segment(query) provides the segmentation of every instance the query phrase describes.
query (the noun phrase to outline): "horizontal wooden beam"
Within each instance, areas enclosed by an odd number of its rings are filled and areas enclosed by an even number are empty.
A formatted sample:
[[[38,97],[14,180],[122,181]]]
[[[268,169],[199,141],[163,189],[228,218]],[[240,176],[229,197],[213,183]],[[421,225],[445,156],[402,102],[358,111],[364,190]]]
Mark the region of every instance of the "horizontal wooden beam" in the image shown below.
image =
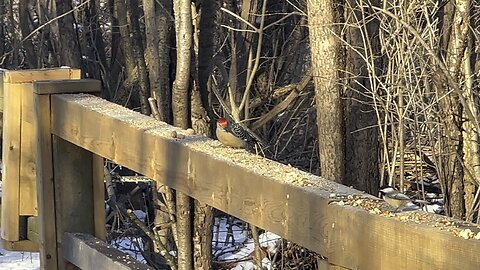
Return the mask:
[[[2,239],[2,246],[5,250],[14,251],[34,252],[38,252],[39,250],[39,246],[37,242],[34,242],[29,240],[11,241],[7,241]]]
[[[63,68],[53,68],[51,69],[43,69],[21,70],[9,70],[5,72],[4,83],[31,83],[32,81],[49,79],[50,80],[63,80],[67,78],[74,79],[79,79],[81,76],[81,69]]]
[[[136,269],[141,270],[154,270],[152,268],[143,263],[139,262],[129,255],[107,244],[103,241],[88,234],[76,233],[65,233],[63,239],[63,254],[65,259],[76,266],[83,270],[111,269],[126,270]]]
[[[480,241],[474,240],[465,241],[444,228],[435,227],[436,221],[453,220],[440,216],[421,212],[404,214],[411,215],[399,219],[400,215],[374,214],[358,207],[335,203],[335,194],[354,194],[363,200],[376,203],[372,197],[355,190],[244,151],[224,147],[217,141],[201,136],[190,136],[184,131],[101,99],[88,95],[58,95],[52,97],[52,133],[99,155],[107,158],[223,211],[288,239],[327,257],[329,263],[349,269],[427,269],[433,266],[437,269],[468,269],[480,264]],[[415,215],[423,216],[428,222],[423,223]]]
[[[34,93],[42,95],[49,94],[54,94],[83,93],[97,93],[101,92],[102,88],[100,80],[86,79],[81,80],[50,80],[38,81],[34,82]]]

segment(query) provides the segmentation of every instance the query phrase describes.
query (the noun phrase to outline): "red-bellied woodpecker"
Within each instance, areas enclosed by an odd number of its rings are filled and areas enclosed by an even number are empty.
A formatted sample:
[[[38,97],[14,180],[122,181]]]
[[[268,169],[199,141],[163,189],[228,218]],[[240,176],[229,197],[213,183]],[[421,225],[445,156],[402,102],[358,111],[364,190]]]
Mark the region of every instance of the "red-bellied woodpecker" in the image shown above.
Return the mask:
[[[217,120],[216,136],[221,143],[228,146],[235,148],[252,149],[254,143],[252,138],[249,133],[245,130],[238,124],[228,120],[222,117]]]

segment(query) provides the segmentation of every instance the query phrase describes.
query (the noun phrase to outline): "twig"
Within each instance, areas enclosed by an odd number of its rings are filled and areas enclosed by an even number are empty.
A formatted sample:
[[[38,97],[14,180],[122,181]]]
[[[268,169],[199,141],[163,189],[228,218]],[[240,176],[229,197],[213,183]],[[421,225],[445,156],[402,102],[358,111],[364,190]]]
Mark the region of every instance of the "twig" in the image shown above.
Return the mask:
[[[162,243],[159,238],[157,234],[153,232],[142,222],[138,219],[131,209],[127,209],[126,212],[128,216],[140,230],[141,230],[150,238],[151,238],[155,246],[155,248],[165,259],[168,265],[170,266],[172,270],[177,270],[177,267],[175,258],[171,255],[170,254],[166,248]]]
[[[231,11],[223,7],[221,7],[221,11],[225,12],[230,15],[241,21],[253,29],[254,29],[254,32],[258,32],[260,30],[257,28],[252,24],[245,19]]]
[[[79,9],[83,6],[90,2],[90,0],[86,0],[86,1],[66,12],[56,17],[51,19],[48,21],[44,23],[35,29],[29,34],[25,37],[11,50],[3,55],[2,58],[11,54],[19,48],[21,44],[31,37],[36,33],[46,26],[50,24],[55,21],[60,19]]]
[[[379,8],[371,5],[371,8],[384,14],[394,19],[407,28],[414,38],[418,40],[422,46],[426,49],[428,53],[434,61],[439,67],[439,71],[447,78],[443,81],[452,88],[457,95],[468,116],[474,123],[477,130],[480,130],[480,125],[478,119],[472,112],[459,86],[454,82],[456,82],[449,72],[447,67],[439,57],[430,47],[416,30],[411,25],[397,17],[396,15],[385,9]]]
[[[268,0],[264,0],[262,8],[261,20],[260,21],[260,26],[258,29],[258,38],[256,52],[255,61],[252,70],[248,79],[245,91],[241,102],[238,108],[241,112],[244,107],[251,90],[251,89],[256,72],[258,69],[260,62],[261,54],[261,50],[263,42],[264,27],[265,21],[265,16],[267,4]]]
[[[311,71],[309,70],[300,83],[297,84],[292,92],[281,102],[274,107],[274,108],[264,115],[252,125],[252,130],[257,130],[284,110],[292,103],[295,99],[307,86],[311,79]]]
[[[257,269],[263,269],[262,266],[262,257],[261,246],[259,241],[259,237],[258,233],[257,228],[256,226],[250,223],[250,228],[252,233],[252,237],[254,242],[254,260],[257,267]]]

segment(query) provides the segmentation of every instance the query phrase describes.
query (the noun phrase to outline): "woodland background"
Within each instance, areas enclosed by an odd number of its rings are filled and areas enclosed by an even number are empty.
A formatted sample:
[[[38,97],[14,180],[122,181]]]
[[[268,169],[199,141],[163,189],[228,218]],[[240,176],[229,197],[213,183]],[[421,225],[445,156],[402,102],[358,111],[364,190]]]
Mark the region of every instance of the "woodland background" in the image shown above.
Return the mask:
[[[23,69],[65,66],[81,68],[84,77],[102,80],[104,98],[183,128],[192,128],[197,133],[212,136],[217,118],[226,115],[248,127],[265,142],[267,157],[376,195],[379,186],[390,184],[422,200],[432,185],[439,185],[447,215],[478,223],[480,170],[478,102],[480,66],[480,0],[284,0],[270,1],[234,0],[226,1],[204,0],[102,0],[98,1],[20,0],[0,0],[0,68]],[[167,229],[161,242],[165,244],[176,229],[187,237],[173,237],[179,249],[177,264],[207,270],[211,264],[207,250],[196,245],[211,237],[211,233],[189,227],[210,227],[214,210],[181,194],[160,187],[167,209],[176,209],[177,213],[157,214],[155,231],[163,231],[157,220],[175,220],[177,225]],[[193,258],[188,256],[189,247],[195,250]],[[193,238],[194,244],[181,242]],[[177,205],[169,208],[168,201]],[[190,210],[195,218],[190,220]]]

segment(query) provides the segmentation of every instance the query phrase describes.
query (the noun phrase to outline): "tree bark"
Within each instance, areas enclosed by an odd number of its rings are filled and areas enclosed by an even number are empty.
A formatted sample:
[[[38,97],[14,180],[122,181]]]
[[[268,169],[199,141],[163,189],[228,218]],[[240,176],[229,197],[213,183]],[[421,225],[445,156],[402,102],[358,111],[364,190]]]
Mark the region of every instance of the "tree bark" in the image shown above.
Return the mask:
[[[308,19],[312,64],[312,73],[314,78],[316,93],[317,121],[319,141],[319,150],[321,175],[330,180],[342,183],[345,175],[345,168],[344,164],[345,158],[343,116],[343,109],[341,97],[342,88],[340,82],[345,65],[343,61],[344,54],[339,40],[340,30],[335,24],[341,21],[342,15],[342,1],[324,0],[307,0],[308,8]]]
[[[29,0],[20,0],[19,3],[19,11],[18,9],[19,14],[20,28],[23,39],[31,33],[30,21]],[[38,59],[37,58],[33,44],[31,38],[29,38],[23,42],[25,50],[27,57],[27,64],[26,68],[36,68]]]
[[[215,37],[217,28],[216,23],[219,6],[217,0],[205,0],[202,5],[201,11],[199,39],[198,60],[198,83],[200,96],[202,105],[206,109],[209,119],[210,117],[211,128],[213,131],[215,116],[209,102],[209,96],[208,81],[213,70],[213,64],[214,50],[216,46]]]
[[[175,27],[176,31],[177,58],[176,75],[172,93],[172,98],[173,120],[175,126],[185,129],[189,127],[189,88],[192,46],[192,31],[191,0],[174,0]],[[179,269],[188,270],[193,270],[192,221],[191,211],[192,203],[190,197],[178,191],[176,195],[177,201],[177,223],[178,245],[178,265]]]
[[[208,270],[212,268],[212,238],[213,228],[212,230],[213,222],[213,208],[196,200],[194,202],[194,233],[193,237],[194,247],[194,265],[193,269],[198,270]]]
[[[176,0],[174,3],[175,23],[177,52],[176,75],[172,93],[172,105],[174,125],[186,129],[189,125],[189,87],[191,62],[192,44],[192,28],[191,5],[191,0]]]
[[[128,100],[129,92],[132,91],[138,82],[138,77],[136,67],[136,61],[134,55],[132,44],[132,40],[130,36],[130,26],[128,22],[127,11],[127,3],[123,0],[114,0],[114,16],[118,24],[120,35],[120,47],[123,54],[123,58],[125,66],[126,76],[125,80],[123,84],[118,102],[124,105],[127,104]],[[114,44],[112,41],[112,46]]]
[[[462,128],[463,132],[464,146],[464,166],[465,170],[464,177],[464,186],[465,216],[467,221],[472,222],[474,217],[475,207],[475,198],[476,184],[480,179],[480,148],[478,144],[479,140],[477,129],[472,121],[464,121]],[[465,51],[463,62],[464,62],[463,69],[463,75],[465,79],[465,98],[470,109],[474,115],[478,115],[478,110],[474,93],[474,80],[475,76],[473,70],[471,58],[472,58],[472,38],[469,32],[467,49]],[[468,116],[464,115],[464,119],[468,119]]]
[[[60,64],[69,66],[73,68],[81,68],[81,55],[82,55],[80,46],[78,42],[78,39],[74,25],[77,25],[73,13],[71,13],[65,16],[64,16],[58,20],[59,24],[59,39],[61,60]],[[56,0],[56,6],[57,16],[58,16],[72,10],[71,2],[68,1]]]
[[[103,83],[102,96],[111,101],[112,95],[112,88],[110,84],[110,80],[111,72],[109,64],[107,60],[106,45],[103,38],[102,31],[99,20],[99,16],[100,4],[98,1],[95,1],[89,5],[89,20],[91,21],[90,28],[92,40],[91,46],[96,60],[98,61],[99,69],[99,75]]]
[[[151,96],[155,97],[157,103],[156,103],[159,113],[159,121],[166,121],[165,100],[165,95],[161,89],[161,67],[158,63],[160,62],[159,51],[159,38],[157,24],[157,14],[155,0],[144,0],[143,5],[145,17],[145,21],[146,51],[145,56],[148,68]]]
[[[142,39],[142,33],[140,28],[139,17],[139,4],[138,0],[130,0],[129,10],[130,14],[131,28],[132,32],[131,32],[133,48],[133,54],[135,58],[138,76],[139,92],[138,91],[141,110],[142,114],[150,115],[151,111],[149,106],[148,99],[150,97],[149,84],[149,80],[147,72],[147,68],[144,56],[144,49]]]
[[[368,94],[371,90],[371,86],[369,81],[367,64],[362,56],[350,47],[346,48],[346,74],[348,74],[346,79],[347,85],[345,92],[344,114],[345,120],[345,179],[344,184],[372,194],[377,194],[379,182],[379,152],[378,131],[376,127],[377,119],[374,109],[369,105]],[[362,48],[368,45],[373,55],[379,54],[378,21],[371,21],[362,28],[352,27],[348,27],[346,33],[346,42],[354,48]],[[347,25],[357,25],[362,22],[357,21],[368,16],[368,11],[363,9],[363,7],[357,4],[357,0],[348,0],[350,9],[346,12],[356,16],[348,16]],[[366,36],[369,41],[365,44],[361,34]]]
[[[437,88],[440,90],[440,95],[446,95],[446,98],[440,100],[440,111],[444,126],[442,132],[441,150],[446,154],[440,156],[443,175],[441,175],[447,188],[447,210],[448,214],[455,218],[461,218],[465,216],[464,194],[464,180],[463,161],[464,155],[462,129],[462,118],[463,108],[456,93],[449,93],[448,89],[441,79],[436,79]],[[452,28],[447,53],[446,63],[451,77],[455,79],[457,84],[460,84],[460,69],[466,46],[470,20],[470,0],[456,0],[454,5],[455,9],[452,24]]]
[[[192,234],[192,202],[191,198],[187,195],[177,191],[176,195],[177,209],[176,208],[177,218],[177,230],[178,244],[177,248],[178,268],[184,270],[193,270],[193,257]]]
[[[167,0],[159,0],[158,2],[160,6],[156,19],[159,39],[158,46],[158,59],[159,57],[158,66],[160,71],[159,76],[159,92],[156,97],[157,101],[157,105],[159,109],[164,111],[165,119],[166,123],[173,123],[172,116],[172,91],[170,75],[171,71],[171,63],[170,54],[173,41],[172,28],[173,30],[173,9],[171,1]]]

